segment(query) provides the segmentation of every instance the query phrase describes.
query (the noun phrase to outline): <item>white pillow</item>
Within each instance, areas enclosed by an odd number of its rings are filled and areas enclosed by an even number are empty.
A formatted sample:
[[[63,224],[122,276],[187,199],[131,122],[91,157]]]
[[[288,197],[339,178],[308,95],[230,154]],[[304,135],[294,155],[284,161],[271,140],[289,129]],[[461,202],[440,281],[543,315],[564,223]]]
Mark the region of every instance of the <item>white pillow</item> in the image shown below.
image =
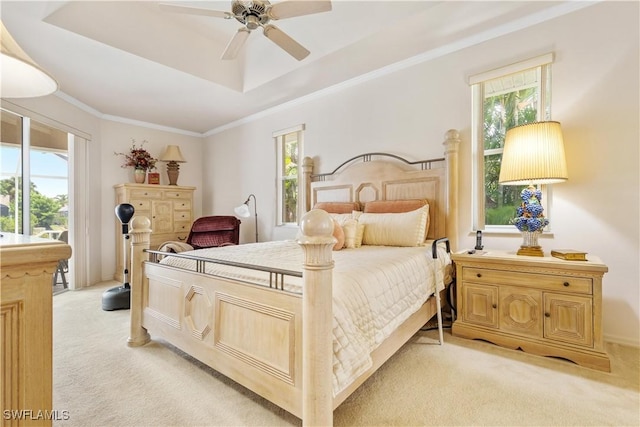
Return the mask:
[[[333,220],[337,222],[340,226],[344,226],[345,221],[352,218],[352,213],[329,213],[329,214]]]
[[[392,246],[423,246],[425,239],[425,235],[429,210],[429,206],[427,205],[413,211],[402,213],[361,213],[358,218],[359,223],[364,224],[364,228],[363,245],[369,245]]]
[[[350,249],[359,248],[362,244],[364,229],[365,228],[363,224],[359,223],[359,221],[355,219],[347,219],[344,224],[342,228],[345,236],[344,243],[344,247]]]

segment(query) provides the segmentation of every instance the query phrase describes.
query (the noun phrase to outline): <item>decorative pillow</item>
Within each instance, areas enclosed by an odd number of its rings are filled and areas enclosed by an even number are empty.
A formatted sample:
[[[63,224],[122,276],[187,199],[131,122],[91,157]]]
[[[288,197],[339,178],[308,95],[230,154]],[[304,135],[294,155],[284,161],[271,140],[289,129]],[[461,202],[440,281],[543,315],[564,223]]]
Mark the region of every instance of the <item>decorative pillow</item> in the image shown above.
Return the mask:
[[[359,210],[360,207],[358,202],[319,202],[314,205],[313,209],[320,209],[324,210],[329,213],[340,214],[345,214],[350,213],[354,210]]]
[[[402,200],[382,200],[367,202],[364,205],[364,213],[401,213],[413,211],[424,206],[428,206],[428,200],[424,199],[406,199]],[[425,240],[426,240],[430,224],[430,217],[428,213],[427,215],[425,233]]]
[[[333,248],[334,251],[340,250],[344,247],[345,243],[345,234],[342,227],[341,226],[336,220],[333,220],[333,226],[334,224],[333,232],[333,236],[337,241]]]
[[[352,218],[352,213],[340,213],[342,214],[334,213],[329,213],[329,214],[334,221],[337,221],[340,226],[344,226],[345,221]]]
[[[358,221],[365,226],[363,240],[363,244],[368,245],[393,246],[419,246],[424,245],[428,213],[428,205],[424,206],[411,212],[399,213],[363,213],[359,216]]]
[[[345,221],[343,226],[344,236],[345,236],[344,247],[352,249],[359,248],[362,244],[365,226],[356,219],[349,219]]]

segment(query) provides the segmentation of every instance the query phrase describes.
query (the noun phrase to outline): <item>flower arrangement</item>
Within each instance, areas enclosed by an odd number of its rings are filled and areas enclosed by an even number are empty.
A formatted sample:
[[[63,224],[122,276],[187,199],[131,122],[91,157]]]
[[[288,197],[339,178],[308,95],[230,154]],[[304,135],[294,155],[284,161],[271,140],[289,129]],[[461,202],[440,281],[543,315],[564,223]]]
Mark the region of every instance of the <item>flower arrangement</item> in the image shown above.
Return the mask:
[[[115,155],[119,155],[125,157],[125,161],[121,168],[134,167],[135,169],[148,170],[152,170],[156,168],[157,159],[152,156],[143,146],[148,141],[143,140],[139,147],[136,146],[136,141],[132,137],[132,146],[129,153],[122,153],[114,152]]]
[[[517,217],[511,220],[511,223],[515,225],[517,229],[525,233],[525,231],[532,232],[538,231],[541,232],[543,228],[549,224],[549,220],[545,218],[543,214],[544,210],[541,204],[542,196],[542,192],[538,189],[532,186],[530,186],[522,190],[521,195],[522,203],[517,209]]]

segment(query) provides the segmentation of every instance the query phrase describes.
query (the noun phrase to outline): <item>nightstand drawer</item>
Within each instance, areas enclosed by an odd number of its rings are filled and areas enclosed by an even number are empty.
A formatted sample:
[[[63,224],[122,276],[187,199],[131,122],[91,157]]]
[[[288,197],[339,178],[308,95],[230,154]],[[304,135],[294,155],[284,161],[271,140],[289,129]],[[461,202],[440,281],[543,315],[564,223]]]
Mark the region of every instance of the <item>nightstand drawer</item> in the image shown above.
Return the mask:
[[[529,273],[468,267],[463,268],[462,280],[472,282],[499,285],[524,286],[544,290],[562,291],[574,293],[588,294],[592,294],[592,279],[561,275]]]

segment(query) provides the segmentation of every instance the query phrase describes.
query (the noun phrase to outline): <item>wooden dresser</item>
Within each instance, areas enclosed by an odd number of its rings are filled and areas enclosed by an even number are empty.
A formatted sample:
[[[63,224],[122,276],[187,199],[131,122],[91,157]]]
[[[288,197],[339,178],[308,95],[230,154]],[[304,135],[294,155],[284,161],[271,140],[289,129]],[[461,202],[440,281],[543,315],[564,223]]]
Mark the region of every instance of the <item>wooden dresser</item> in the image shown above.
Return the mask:
[[[163,243],[167,241],[185,241],[188,236],[193,220],[193,194],[196,187],[190,187],[170,185],[158,185],[126,183],[115,185],[116,198],[114,207],[122,203],[128,203],[134,206],[135,211],[134,216],[147,216],[151,221],[152,231],[150,249],[156,249]],[[122,227],[114,212],[116,239],[116,267],[115,280],[123,282],[123,242]]]
[[[451,255],[456,265],[457,283],[457,318],[452,327],[453,335],[469,338],[482,339],[503,346],[545,356],[561,357],[587,367],[610,372],[610,362],[605,350],[602,327],[602,277],[609,270],[597,257],[589,256],[587,261],[567,261],[551,257],[518,256],[512,253],[496,251],[489,251],[483,254],[458,253]]]
[[[71,247],[62,241],[43,239],[3,232],[0,241],[0,297],[1,305],[0,328],[1,345],[0,350],[0,376],[2,380],[0,391],[0,426],[38,426],[51,425],[52,419],[59,419],[59,414],[52,407],[52,279],[59,260],[68,259],[71,255]]]

